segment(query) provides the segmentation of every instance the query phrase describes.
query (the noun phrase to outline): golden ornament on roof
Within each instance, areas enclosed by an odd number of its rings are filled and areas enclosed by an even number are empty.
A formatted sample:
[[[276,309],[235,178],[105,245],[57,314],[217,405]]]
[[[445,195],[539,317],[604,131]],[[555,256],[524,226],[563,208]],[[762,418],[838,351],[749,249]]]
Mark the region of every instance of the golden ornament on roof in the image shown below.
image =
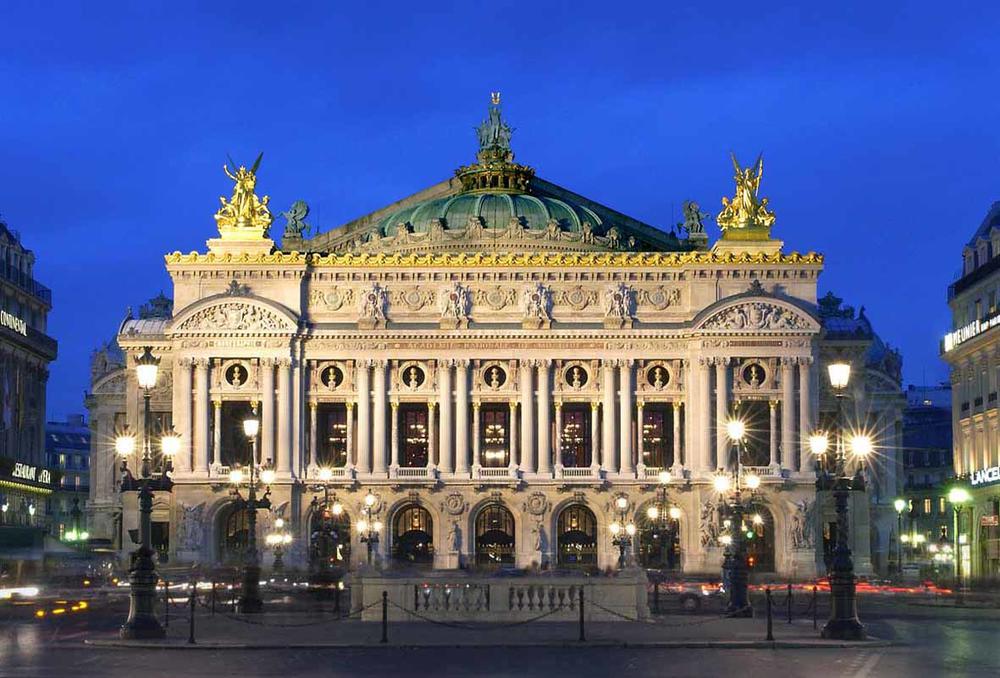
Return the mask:
[[[265,238],[273,219],[268,207],[269,196],[259,198],[255,193],[256,173],[262,159],[262,152],[249,170],[241,164],[233,174],[228,164],[224,165],[224,170],[227,176],[234,181],[232,197],[227,201],[225,197],[220,197],[221,207],[214,216],[222,239],[252,239]],[[230,157],[230,164],[235,165]]]
[[[768,199],[758,197],[763,165],[762,154],[751,167],[741,168],[734,154],[730,154],[735,172],[736,191],[732,200],[722,197],[723,209],[717,217],[717,222],[723,232],[723,239],[754,240],[766,240],[770,238],[770,229],[776,219],[774,213],[767,208]]]

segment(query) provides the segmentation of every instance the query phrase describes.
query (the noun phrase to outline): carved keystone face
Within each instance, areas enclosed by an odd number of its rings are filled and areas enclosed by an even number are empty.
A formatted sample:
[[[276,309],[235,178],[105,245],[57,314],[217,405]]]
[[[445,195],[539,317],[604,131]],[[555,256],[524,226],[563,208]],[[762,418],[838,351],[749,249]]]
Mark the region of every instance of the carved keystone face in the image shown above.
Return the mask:
[[[246,367],[238,363],[228,367],[225,372],[225,381],[231,386],[235,388],[240,388],[247,382],[248,374]]]
[[[344,380],[344,375],[342,370],[336,366],[327,366],[322,372],[320,377],[321,383],[329,389],[334,390],[340,387]]]

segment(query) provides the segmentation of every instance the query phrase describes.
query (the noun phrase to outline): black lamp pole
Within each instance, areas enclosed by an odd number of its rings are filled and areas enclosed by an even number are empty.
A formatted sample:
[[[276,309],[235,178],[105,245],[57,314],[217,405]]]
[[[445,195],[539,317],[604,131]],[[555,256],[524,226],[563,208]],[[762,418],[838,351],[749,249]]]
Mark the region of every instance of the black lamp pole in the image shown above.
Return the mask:
[[[731,527],[730,543],[726,545],[722,567],[724,579],[728,588],[729,597],[725,614],[734,617],[752,617],[753,611],[748,592],[749,577],[743,521],[748,509],[744,504],[744,483],[741,459],[741,444],[744,433],[741,423],[734,428],[739,429],[730,436],[734,446],[735,462],[735,483],[729,496],[728,511]],[[751,485],[750,492],[756,489]]]

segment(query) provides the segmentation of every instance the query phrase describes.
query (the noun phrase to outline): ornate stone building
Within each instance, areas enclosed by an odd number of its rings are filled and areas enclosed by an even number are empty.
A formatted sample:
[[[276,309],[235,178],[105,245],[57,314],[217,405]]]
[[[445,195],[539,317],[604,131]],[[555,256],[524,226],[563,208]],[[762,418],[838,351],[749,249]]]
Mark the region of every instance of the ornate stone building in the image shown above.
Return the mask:
[[[712,479],[731,459],[723,424],[737,412],[750,430],[742,462],[762,479],[752,552],[757,570],[811,577],[823,563],[819,524],[832,509],[817,511],[813,464],[804,442],[816,426],[820,394],[821,324],[815,303],[822,256],[785,252],[769,232],[775,217],[758,193],[762,165],[736,169],[737,191],[719,216],[724,236],[710,248],[697,204],[688,203],[678,238],[537,177],[533,169],[515,163],[497,99],[480,129],[477,163],[458,169],[453,177],[333,230],[306,239],[305,205],[289,210],[282,248],[266,237],[271,221],[266,199],[255,195],[256,167],[227,172],[236,186],[216,216],[220,236],[209,241],[207,253],[168,254],[165,263],[174,283],[172,312],[125,319],[116,340],[126,359],[98,353],[90,406],[102,477],[92,480],[94,510],[111,514],[115,505],[112,438],[127,423],[136,431],[141,400],[131,366],[144,345],[162,358],[160,385],[152,396],[159,426],[173,426],[183,439],[171,494],[158,494],[153,521],[161,524],[160,546],[173,562],[225,562],[238,552],[246,529],[229,496],[228,472],[250,454],[239,423],[254,408],[262,419],[259,455],[276,473],[261,531],[278,515],[293,529],[292,561],[307,561],[323,484],[342,507],[338,556],[355,563],[364,555],[355,530],[367,492],[375,494],[374,518],[384,524],[377,552],[385,565],[424,564],[440,568],[488,566],[613,566],[617,556],[608,530],[620,495],[639,527],[636,550],[645,564],[718,573],[725,529]],[[681,513],[666,549],[648,543],[663,536],[646,523],[662,471],[671,472],[665,499]],[[125,511],[124,527],[135,527],[134,511]],[[855,542],[867,557],[866,533]]]

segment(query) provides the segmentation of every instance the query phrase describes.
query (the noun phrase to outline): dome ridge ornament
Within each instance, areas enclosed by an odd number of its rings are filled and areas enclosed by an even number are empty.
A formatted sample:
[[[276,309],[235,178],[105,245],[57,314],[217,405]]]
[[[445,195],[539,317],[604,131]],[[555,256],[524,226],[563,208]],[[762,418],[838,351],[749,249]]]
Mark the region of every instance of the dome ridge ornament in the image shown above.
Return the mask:
[[[487,117],[476,129],[479,146],[476,164],[461,167],[455,172],[462,184],[463,191],[483,190],[519,192],[527,192],[530,182],[534,175],[534,168],[513,163],[514,155],[510,143],[514,129],[503,119],[499,92],[491,92],[491,100]]]
[[[752,166],[741,168],[734,153],[731,153],[736,189],[732,200],[726,197],[722,198],[723,209],[715,219],[722,231],[722,239],[727,240],[770,240],[770,230],[775,221],[775,214],[767,208],[769,198],[758,196],[763,167],[762,153]]]

